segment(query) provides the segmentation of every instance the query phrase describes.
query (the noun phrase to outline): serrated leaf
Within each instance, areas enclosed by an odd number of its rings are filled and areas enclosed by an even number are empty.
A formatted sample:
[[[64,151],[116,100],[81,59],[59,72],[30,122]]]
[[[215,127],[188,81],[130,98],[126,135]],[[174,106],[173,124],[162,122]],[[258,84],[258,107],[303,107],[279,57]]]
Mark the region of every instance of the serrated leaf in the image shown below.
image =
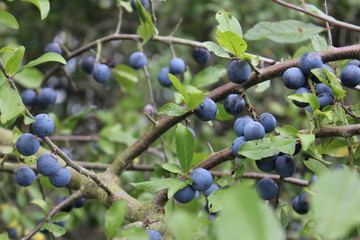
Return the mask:
[[[16,29],[20,28],[19,27],[19,25],[15,17],[11,14],[5,11],[1,10],[0,11],[0,24],[2,24],[9,28]]]
[[[30,2],[32,3],[39,9],[41,17],[42,20],[46,18],[47,17],[50,10],[50,5],[49,0],[21,0],[24,1]]]
[[[296,143],[294,139],[288,139],[279,137],[275,137],[271,136],[270,138],[266,138],[258,140],[254,140],[245,142],[240,148],[238,152],[239,154],[251,159],[256,160],[263,158],[272,156],[280,152],[282,152],[286,154],[293,155],[295,148]]]
[[[220,121],[224,121],[232,119],[234,116],[226,112],[226,111],[223,104],[219,103],[217,103],[218,112],[216,116],[216,119]]]
[[[316,35],[315,35],[311,38],[311,42],[313,47],[316,52],[318,52],[325,51],[328,47],[327,42],[325,38],[318,34]]]
[[[303,160],[304,165],[309,169],[315,173],[317,175],[321,175],[329,171],[327,167],[322,163],[319,161],[315,159],[309,158],[311,159]]]
[[[172,163],[164,163],[166,164],[162,164],[161,167],[170,172],[180,174],[184,174],[183,170],[179,165]]]
[[[214,66],[210,66],[206,68],[201,71],[193,78],[192,82],[195,87],[204,87],[217,82],[223,77],[226,75],[226,71],[228,71],[222,65],[218,64]]]
[[[308,24],[300,21],[294,20],[284,20],[286,21],[272,22],[261,22],[257,23],[254,27],[248,30],[244,36],[246,39],[251,40],[269,39],[276,42],[281,43],[294,43],[301,42],[308,39],[317,34],[323,31],[323,28],[312,24]]]
[[[274,130],[278,133],[283,136],[289,137],[292,138],[297,138],[299,131],[294,127],[289,125],[285,125],[282,127],[278,127]]]
[[[127,213],[127,202],[125,199],[121,199],[112,204],[106,212],[105,219],[105,233],[108,238],[114,238],[118,232],[121,225]]]
[[[215,18],[219,24],[217,27],[219,30],[223,32],[230,31],[235,33],[241,37],[243,37],[242,34],[242,30],[240,24],[236,18],[229,12],[225,12],[227,11],[223,10],[224,9],[220,10],[216,13]]]
[[[52,221],[55,222],[65,221],[69,219],[71,215],[70,213],[66,212],[60,212],[56,214],[52,217],[51,218]]]
[[[189,96],[189,101],[187,102],[187,106],[190,110],[194,110],[197,107],[202,103],[204,99],[207,94],[205,93],[190,93]]]
[[[315,143],[312,143],[305,152],[311,155],[315,158],[323,163],[327,164],[331,164],[330,162],[323,160],[322,156],[317,149],[314,144]]]
[[[162,179],[144,182],[134,183],[130,183],[137,189],[139,189],[147,192],[151,192],[154,193],[160,191],[160,190],[168,188],[173,185],[178,186],[183,186],[184,184],[184,182],[179,182],[179,180],[170,178],[165,178],[167,179]]]
[[[315,135],[313,134],[299,134],[299,137],[301,141],[302,149],[302,150],[306,151],[309,147],[310,145],[314,143],[315,139]]]
[[[168,74],[169,79],[170,79],[173,84],[173,85],[182,96],[183,98],[185,103],[187,104],[189,100],[190,96],[189,95],[186,91],[185,89],[178,78],[175,76],[171,74]]]
[[[360,224],[360,189],[359,187],[360,183],[359,176],[352,171],[348,170],[343,170],[339,171],[330,171],[327,173],[322,175],[314,184],[311,190],[316,193],[310,197],[310,206],[313,213],[312,215],[315,221],[314,228],[314,232],[320,235],[325,239],[340,239],[345,238],[352,228]]]
[[[43,224],[43,228],[42,230],[46,229],[54,235],[54,237],[58,238],[59,237],[65,234],[66,232],[65,228],[62,227],[56,224],[50,223],[49,224],[48,222]]]
[[[0,89],[0,121],[3,125],[9,121],[13,121],[12,120],[25,112],[25,108],[24,106],[21,98],[17,91],[14,90],[7,85],[3,85]]]
[[[66,64],[66,60],[60,55],[56,53],[52,52],[49,52],[44,54],[38,58],[21,67],[16,73],[19,73],[25,69],[26,69],[39,65],[43,63],[50,62],[58,62],[65,65]]]
[[[10,74],[16,71],[16,70],[20,65],[23,59],[24,54],[25,50],[25,47],[22,46],[21,45],[7,61],[5,65],[5,72],[9,74]]]
[[[172,103],[168,103],[166,104],[160,108],[158,113],[161,114],[165,114],[171,116],[180,116],[188,112],[187,111],[187,110],[180,106],[176,104]]]
[[[44,200],[40,199],[35,199],[30,202],[30,203],[34,204],[40,207],[44,212],[46,215],[48,212],[48,206],[46,202]]]
[[[44,75],[42,72],[35,68],[29,68],[24,70],[20,73],[17,73],[14,78],[15,82],[27,89],[35,89],[39,88],[43,80]]]
[[[251,62],[251,63],[253,66],[257,66],[258,65],[260,61],[260,57],[259,56],[255,56],[250,54],[242,54],[241,57],[241,59],[246,61]]]
[[[216,38],[220,46],[224,47],[226,49],[232,53],[236,56],[239,57],[245,52],[247,48],[247,44],[240,36],[233,32],[228,31],[224,32],[219,31],[218,29],[216,33],[217,37]]]
[[[314,109],[319,109],[320,105],[318,100],[316,96],[315,95],[311,93],[306,93],[306,92],[302,94],[293,94],[288,96],[289,99],[294,100],[301,102],[305,102],[310,104],[310,106]]]
[[[179,123],[178,125],[177,123],[176,134],[176,149],[178,158],[181,166],[184,172],[185,172],[189,171],[193,157],[194,145],[194,138],[190,130],[183,125]]]
[[[346,96],[346,91],[342,88],[341,84],[338,80],[336,76],[326,67],[322,68],[316,68],[311,70],[311,71],[320,81],[324,83],[333,90],[334,97],[338,99],[340,99]]]
[[[281,208],[280,213],[280,218],[282,226],[285,227],[288,225],[289,221],[288,215],[286,213],[283,208]]]
[[[139,17],[140,22],[140,26],[138,27],[137,32],[143,40],[143,44],[145,44],[156,32],[154,24],[153,24],[151,15],[145,9],[140,1],[136,1],[136,5],[137,13]]]
[[[208,42],[204,42],[205,47],[211,52],[212,52],[217,56],[224,58],[230,58],[230,56],[227,51],[222,48],[221,46],[216,43],[211,41],[206,41]]]

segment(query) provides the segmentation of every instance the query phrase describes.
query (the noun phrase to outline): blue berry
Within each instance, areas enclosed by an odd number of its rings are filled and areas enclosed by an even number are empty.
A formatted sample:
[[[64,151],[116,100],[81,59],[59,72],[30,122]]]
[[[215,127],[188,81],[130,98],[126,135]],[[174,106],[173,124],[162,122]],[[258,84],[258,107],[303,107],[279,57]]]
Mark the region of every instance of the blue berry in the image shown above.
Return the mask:
[[[110,68],[105,64],[101,64],[99,63],[95,65],[92,72],[92,77],[93,75],[94,80],[100,83],[104,83],[108,81],[110,78],[112,74]]]
[[[147,62],[147,58],[143,52],[135,52],[130,55],[129,63],[130,61],[130,66],[134,68],[135,69],[139,69],[143,68],[146,64]]]
[[[66,168],[60,166],[57,171],[49,176],[49,180],[52,185],[59,188],[66,186],[70,181],[71,179],[71,172]]]
[[[196,194],[196,190],[194,190],[191,186],[187,185],[187,186],[179,190],[175,193],[174,198],[175,200],[181,203],[186,203],[190,202],[194,198]]]
[[[48,154],[45,153],[40,156],[37,161],[37,170],[42,174],[46,176],[48,176],[55,173],[58,169],[59,167],[57,159],[54,155]]]
[[[306,88],[302,87],[300,88],[299,88],[293,93],[296,94],[310,93],[310,90]],[[305,107],[309,105],[307,102],[301,102],[294,100],[293,101],[293,102],[296,106],[301,107]]]
[[[55,128],[53,119],[48,115],[46,114],[39,114],[35,116],[35,123],[34,121],[31,125],[33,133],[38,136],[43,137],[51,135],[54,131],[54,127]]]
[[[25,90],[21,93],[21,97],[24,104],[24,105],[29,106],[35,104],[37,100],[37,95],[35,91],[31,89],[27,89]]]
[[[264,178],[257,182],[256,186],[256,190],[260,196],[262,198],[266,200],[270,200],[276,197],[278,192],[278,186],[272,179],[268,178]]]
[[[29,133],[25,133],[19,137],[16,143],[16,148],[19,153],[25,156],[30,156],[36,153],[38,150],[40,146],[40,143],[38,139],[33,135]]]
[[[73,209],[73,205],[72,204],[68,204],[68,205],[61,208],[60,211],[63,212],[69,212]],[[66,196],[61,197],[59,200],[58,198],[57,204],[59,204],[66,200],[68,197]]]
[[[82,197],[80,198],[79,198],[73,201],[71,204],[74,208],[80,208],[84,206],[86,202],[86,198]]]
[[[81,60],[80,65],[81,69],[86,73],[91,74],[93,70],[95,62],[95,58],[91,56],[87,57],[86,57]]]
[[[238,158],[244,158],[244,156],[238,154],[238,151],[242,145],[246,142],[245,137],[241,136],[237,138],[233,141],[231,148],[233,154]]]
[[[169,65],[169,69],[170,73],[175,75],[176,74],[180,74],[184,72],[185,72],[186,65],[183,59],[179,58],[174,58],[170,61]]]
[[[274,170],[275,170],[275,163],[277,156],[278,155],[274,155],[269,157],[260,159],[261,160],[256,160],[255,162],[259,170],[263,171],[264,172],[270,172]]]
[[[283,81],[285,86],[290,89],[296,89],[301,87],[304,86],[305,82],[306,82],[306,78],[302,71],[298,68],[296,67],[291,67],[284,72],[283,77]]]
[[[327,93],[323,93],[317,96],[320,106],[319,110],[320,109],[321,110],[325,107],[333,104],[334,99],[333,96]]]
[[[13,239],[17,239],[17,235],[18,235],[17,229],[13,228],[7,230],[8,236],[9,238]]]
[[[48,87],[44,87],[40,92],[37,97],[37,102],[38,106],[42,109],[48,109],[51,105],[55,103],[57,97],[57,93],[56,92],[53,88]]]
[[[275,164],[275,168],[277,172],[281,177],[286,178],[291,176],[295,173],[296,169],[296,163],[293,157],[289,155],[281,155],[276,158]]]
[[[66,221],[60,221],[58,222],[53,222],[53,224],[55,224],[61,227],[65,227]]]
[[[325,84],[323,83],[318,83],[315,88],[316,91],[320,94],[324,93],[328,93],[328,94],[332,95],[333,93],[332,89]]]
[[[158,231],[154,229],[147,229],[147,230],[149,236],[149,240],[161,240],[162,238],[161,233]]]
[[[241,95],[237,94],[230,94],[225,100],[224,104],[224,108],[228,114],[236,115],[242,112],[245,106],[245,102]]]
[[[292,203],[292,206],[295,212],[297,212],[299,214],[305,214],[309,211],[309,207],[307,194],[306,192],[302,192],[301,194],[295,197]]]
[[[250,117],[248,116],[244,116],[237,118],[237,119],[234,124],[234,130],[237,136],[243,136],[244,134],[243,132],[244,128],[248,123],[253,121],[254,120]]]
[[[209,188],[204,191],[204,194],[206,198],[213,192],[216,190],[220,189],[220,188],[217,184],[213,183]]]
[[[246,61],[234,60],[229,66],[227,70],[227,75],[229,79],[231,82],[240,84],[245,82],[249,78],[251,71],[251,69],[249,65]]]
[[[354,65],[358,67],[360,67],[360,61],[358,60],[353,60],[348,63],[346,64],[349,65]]]
[[[194,189],[199,191],[203,191],[207,189],[211,186],[212,182],[212,177],[211,173],[207,170],[203,168],[196,168],[190,175],[191,180],[192,178],[193,184],[190,186]]]
[[[311,74],[311,70],[315,68],[322,68],[323,66],[323,61],[321,57],[321,56],[314,52],[306,52],[300,59],[300,61],[299,66],[302,72],[309,75]]]
[[[57,42],[52,42],[48,44],[47,44],[44,50],[45,54],[46,53],[52,52],[57,53],[61,55],[62,53],[62,49],[59,43]]]
[[[139,0],[144,8],[147,9],[149,6],[149,1],[147,0]],[[131,7],[132,7],[135,12],[136,10],[136,4],[135,0],[130,0]]]
[[[343,85],[348,87],[352,88],[356,86],[360,83],[360,68],[355,65],[348,65],[342,69],[340,76],[340,79]]]
[[[244,131],[244,136],[246,141],[254,140],[263,138],[265,134],[265,130],[262,124],[258,122],[252,121],[254,122],[249,122],[244,128],[243,133]]]
[[[18,185],[23,186],[25,187],[30,185],[34,182],[35,178],[35,174],[33,170],[31,168],[24,166],[26,167],[20,167],[20,168],[16,170],[14,175],[15,181]]]
[[[169,72],[170,74],[169,68],[162,68],[158,74],[157,77],[160,84],[165,87],[168,87],[173,85],[169,77],[168,76]]]
[[[211,99],[209,98],[205,98],[201,104],[194,110],[195,115],[201,120],[204,121],[209,121],[215,118],[216,115],[218,110],[216,103]]]
[[[200,64],[205,64],[211,57],[211,52],[204,48],[194,48],[192,55],[195,61]]]
[[[258,121],[262,124],[265,130],[265,133],[269,133],[273,131],[276,127],[277,123],[276,118],[270,113],[262,113]]]
[[[63,152],[71,159],[73,158],[73,155],[71,151],[67,148],[64,147],[59,149]]]

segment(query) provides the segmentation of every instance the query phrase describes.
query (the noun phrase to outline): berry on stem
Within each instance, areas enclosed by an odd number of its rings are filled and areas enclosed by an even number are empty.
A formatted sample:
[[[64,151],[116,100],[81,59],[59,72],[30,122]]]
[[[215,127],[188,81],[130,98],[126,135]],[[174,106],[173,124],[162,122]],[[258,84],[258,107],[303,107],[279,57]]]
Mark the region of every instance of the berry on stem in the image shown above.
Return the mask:
[[[16,143],[16,148],[19,153],[25,156],[30,156],[36,153],[40,147],[40,143],[38,139],[33,135],[29,133],[25,133],[19,137]]]
[[[15,171],[14,178],[16,183],[21,186],[25,187],[31,185],[35,180],[35,175],[34,171],[30,168],[26,166],[22,167],[21,167]]]

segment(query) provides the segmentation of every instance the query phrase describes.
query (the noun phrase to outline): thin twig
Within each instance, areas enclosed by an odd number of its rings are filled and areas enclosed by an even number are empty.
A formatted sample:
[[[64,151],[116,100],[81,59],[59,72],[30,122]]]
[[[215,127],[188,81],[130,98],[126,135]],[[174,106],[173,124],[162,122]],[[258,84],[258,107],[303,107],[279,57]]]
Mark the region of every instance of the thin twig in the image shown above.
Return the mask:
[[[117,4],[119,5],[117,6],[119,11],[118,16],[118,22],[116,27],[115,34],[119,34],[120,32],[121,26],[122,24],[123,12],[121,4]]]
[[[151,104],[157,109],[156,104],[154,96],[153,89],[152,85],[151,78],[149,71],[146,65],[143,68],[143,69],[146,79],[148,87],[149,95]]]
[[[331,32],[331,28],[330,25],[328,21],[326,21],[326,24],[328,36],[328,46],[331,47],[333,46],[332,36]],[[325,11],[326,15],[328,15],[328,11],[327,0],[324,0]]]
[[[350,29],[356,31],[360,31],[360,26],[339,21],[333,18],[327,18],[305,9],[289,3],[279,0],[271,0],[271,1],[279,4],[288,8],[304,13],[313,17],[332,24],[340,27]]]

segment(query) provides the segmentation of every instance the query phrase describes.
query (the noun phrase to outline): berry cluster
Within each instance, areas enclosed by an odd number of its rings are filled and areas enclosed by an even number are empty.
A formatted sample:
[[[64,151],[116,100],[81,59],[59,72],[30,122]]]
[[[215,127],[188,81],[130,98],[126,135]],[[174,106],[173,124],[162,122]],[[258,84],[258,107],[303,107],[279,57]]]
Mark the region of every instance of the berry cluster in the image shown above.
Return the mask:
[[[41,109],[47,109],[51,107],[55,102],[57,97],[57,93],[54,89],[49,87],[44,87],[46,88],[42,88],[38,94],[33,90],[32,89],[28,89],[24,90],[21,94],[22,102],[23,100],[24,105],[28,106],[32,106],[36,105],[37,106]]]

